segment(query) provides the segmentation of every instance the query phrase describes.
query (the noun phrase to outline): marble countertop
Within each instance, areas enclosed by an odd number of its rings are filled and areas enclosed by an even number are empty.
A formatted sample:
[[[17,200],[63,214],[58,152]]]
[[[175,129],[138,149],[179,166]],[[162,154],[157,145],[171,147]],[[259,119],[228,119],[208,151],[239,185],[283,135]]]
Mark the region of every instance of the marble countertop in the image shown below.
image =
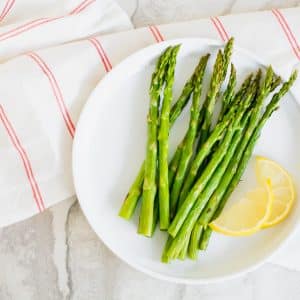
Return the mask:
[[[268,263],[248,275],[224,282],[206,285],[192,286],[177,284],[156,280],[129,267],[113,255],[96,236],[86,221],[78,204],[75,199],[68,199],[39,215],[27,220],[0,230],[0,300],[16,299],[29,300],[65,299],[88,300],[100,299],[131,300],[139,299],[190,300],[196,299],[207,300],[232,300],[236,299],[251,300],[280,299],[293,300],[300,299],[300,272],[291,270]],[[165,23],[193,19],[213,15],[222,15],[232,13],[269,9],[273,7],[291,7],[300,5],[300,0],[254,0],[250,1],[222,0],[118,0],[120,6],[126,10],[136,27],[154,23]]]

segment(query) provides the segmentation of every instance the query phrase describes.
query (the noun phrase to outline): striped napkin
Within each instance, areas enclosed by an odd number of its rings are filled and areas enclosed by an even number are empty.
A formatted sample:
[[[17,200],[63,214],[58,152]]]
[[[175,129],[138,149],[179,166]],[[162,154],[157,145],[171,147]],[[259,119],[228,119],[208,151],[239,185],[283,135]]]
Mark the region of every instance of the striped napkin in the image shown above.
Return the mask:
[[[112,67],[98,39],[89,37],[133,28],[128,17],[113,0],[1,0],[0,5],[0,154],[1,159],[0,178],[0,227],[29,217],[64,199],[74,195],[71,172],[71,150],[75,127],[81,109],[88,96],[102,76]]]
[[[72,141],[80,112],[88,97],[102,77],[118,63],[130,54],[146,46],[169,39],[189,37],[203,37],[227,41],[230,36],[235,36],[236,45],[249,50],[274,67],[283,77],[287,77],[294,68],[300,69],[300,8],[296,8],[217,17],[166,25],[155,25],[133,30],[127,16],[113,2],[106,0],[56,0],[57,5],[53,5],[53,0],[36,1],[32,0],[15,1],[7,0],[0,3],[0,92],[0,155],[1,159],[0,178],[0,226],[4,226],[36,214],[56,203],[74,195],[71,170],[71,155]],[[292,91],[300,100],[299,82]],[[110,34],[103,34],[124,29],[129,30]]]

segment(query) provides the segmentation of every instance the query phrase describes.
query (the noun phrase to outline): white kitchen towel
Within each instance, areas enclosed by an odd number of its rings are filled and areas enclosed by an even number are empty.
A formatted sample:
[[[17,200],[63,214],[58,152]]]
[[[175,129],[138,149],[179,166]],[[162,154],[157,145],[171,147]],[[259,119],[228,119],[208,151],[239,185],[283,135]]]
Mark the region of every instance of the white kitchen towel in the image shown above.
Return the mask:
[[[1,159],[0,182],[0,226],[4,226],[31,216],[60,201],[74,194],[70,168],[71,146],[76,124],[80,110],[88,95],[102,76],[101,68],[102,64],[97,51],[101,52],[101,45],[94,39],[72,44],[65,43],[105,33],[132,29],[132,25],[126,13],[112,0],[45,0],[41,1],[31,0],[2,0],[0,4],[0,63],[2,84],[0,106],[0,155]],[[57,48],[34,52],[38,49],[52,47],[60,44],[66,44]]]
[[[0,155],[2,163],[0,170],[0,226],[4,226],[42,211],[46,208],[74,194],[71,170],[71,154],[72,140],[80,112],[89,95],[101,78],[123,59],[135,51],[151,44],[168,39],[188,37],[201,37],[217,39],[225,42],[231,36],[235,37],[236,45],[248,49],[267,63],[273,64],[276,70],[285,78],[295,68],[300,68],[300,17],[300,8],[296,8],[226,16],[165,25],[158,25],[106,35],[102,35],[103,31],[117,30],[130,27],[129,21],[113,3],[107,1],[48,1],[50,18],[37,9],[38,19],[34,19],[35,1],[22,0],[32,4],[33,12],[27,16],[21,13],[22,5],[18,14],[17,5],[13,0],[9,0],[0,14],[0,46],[0,60],[4,61],[13,56],[20,55],[0,65]],[[293,91],[300,100],[299,80]],[[56,2],[57,7],[51,11],[52,2]],[[47,47],[54,44],[58,46]],[[14,4],[16,11],[14,15]]]
[[[124,30],[132,28],[131,22],[128,17],[113,0],[44,0],[40,1],[34,0],[1,0],[0,5],[0,62],[17,55],[34,49],[43,48],[84,38],[94,35]]]

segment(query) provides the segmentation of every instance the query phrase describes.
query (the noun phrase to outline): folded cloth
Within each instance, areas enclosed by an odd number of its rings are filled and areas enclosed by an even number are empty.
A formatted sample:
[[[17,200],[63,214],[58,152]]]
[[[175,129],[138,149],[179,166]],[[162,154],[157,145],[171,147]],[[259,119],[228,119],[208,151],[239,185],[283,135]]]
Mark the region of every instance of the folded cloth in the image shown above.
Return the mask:
[[[7,24],[0,28],[0,60],[4,61],[13,56],[20,55],[0,65],[0,156],[2,160],[0,171],[0,226],[7,225],[35,214],[56,203],[69,197],[74,194],[71,169],[71,155],[72,141],[80,112],[89,95],[102,77],[124,58],[137,50],[154,43],[169,39],[189,37],[200,37],[217,39],[225,42],[230,36],[234,36],[237,45],[251,51],[268,64],[272,64],[283,77],[287,77],[293,69],[300,68],[300,48],[299,44],[300,8],[287,9],[218,17],[168,25],[156,25],[102,36],[102,31],[116,30],[131,27],[127,18],[110,2],[94,0],[76,4],[80,8],[75,8],[68,2],[68,7],[60,3],[61,12],[53,11],[49,17],[40,14],[38,18],[44,21],[31,21],[25,20],[12,23],[19,16],[14,17],[13,5],[2,21],[7,18]],[[300,91],[294,88],[295,95],[300,99]],[[103,11],[105,6],[112,16]],[[70,40],[79,40],[58,45]],[[58,44],[49,48],[49,44]]]
[[[105,33],[131,29],[132,25],[128,17],[113,0],[45,0],[41,1],[31,0],[2,0],[0,5],[0,69],[2,82],[0,106],[0,155],[2,160],[0,175],[0,226],[4,226],[31,216],[60,201],[74,194],[70,167],[71,145],[79,112],[87,97],[102,76],[102,61],[98,59],[103,47],[96,39],[92,39],[36,52],[36,50]]]
[[[113,0],[45,0],[41,1],[31,0],[2,0],[0,6],[0,62],[12,57],[31,50],[47,47],[80,39],[95,35],[124,30],[132,28],[131,22],[126,14],[115,4]]]

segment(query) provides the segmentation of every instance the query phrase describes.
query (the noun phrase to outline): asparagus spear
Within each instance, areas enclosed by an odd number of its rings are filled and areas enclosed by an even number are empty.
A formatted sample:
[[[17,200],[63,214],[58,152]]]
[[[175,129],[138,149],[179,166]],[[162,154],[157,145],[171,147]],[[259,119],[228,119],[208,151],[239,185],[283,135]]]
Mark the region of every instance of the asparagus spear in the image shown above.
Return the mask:
[[[209,205],[203,213],[200,221],[207,224],[207,223],[212,221],[218,217],[222,211],[228,199],[235,188],[239,182],[242,175],[252,154],[254,146],[260,135],[262,129],[267,120],[269,119],[273,112],[277,110],[279,101],[283,97],[293,84],[297,76],[297,72],[293,72],[288,81],[284,83],[280,91],[273,96],[258,124],[258,125],[252,135],[245,152],[239,151],[235,161],[230,165],[227,173],[229,172],[234,175],[228,177],[223,180],[218,192],[222,191],[220,194],[216,192],[212,197],[210,201]],[[202,238],[204,245],[207,245],[209,241],[211,231],[211,227],[207,227],[205,231],[209,231]],[[273,90],[277,87],[281,80],[279,77],[273,83],[271,90]]]
[[[196,189],[191,190],[196,197],[195,205],[192,208],[186,218],[180,218],[184,221],[170,233],[174,237],[167,251],[167,257],[171,258],[176,257],[181,250],[184,245],[186,241],[186,237],[190,234],[198,217],[199,213],[205,200],[207,199],[217,186],[218,182],[223,174],[224,169],[224,165],[223,158],[227,156],[219,151],[217,151],[216,156],[221,157],[220,161],[216,161],[218,165],[221,161],[221,163],[219,167],[212,170],[215,171],[212,176],[210,176],[209,184],[207,184],[205,188],[202,188],[201,194],[197,194]],[[229,154],[229,149],[236,145],[232,141],[232,133],[236,131],[234,130],[232,124],[228,129],[226,136],[222,144]],[[209,163],[206,169],[211,168]],[[179,217],[180,210],[177,214]],[[226,162],[229,159],[225,159]]]
[[[215,104],[216,98],[219,92],[223,79],[223,75],[224,73],[223,68],[224,64],[223,59],[223,55],[221,50],[219,50],[217,56],[212,75],[209,88],[206,99],[203,105],[203,112],[204,110],[202,125],[201,123],[200,137],[199,141],[201,146],[206,140],[210,129],[213,111]]]
[[[177,147],[177,148],[169,164],[169,185],[172,186],[174,178],[175,177],[179,162],[181,157],[182,151],[183,145],[184,147],[185,140],[183,139]]]
[[[152,237],[155,231],[158,220],[159,214],[159,200],[157,196],[157,193],[154,201],[153,219],[151,235]]]
[[[135,210],[138,201],[142,193],[142,189],[143,185],[145,170],[145,160],[141,166],[137,176],[130,188],[130,189],[125,199],[119,212],[119,216],[127,220],[131,218]],[[193,80],[195,79],[197,68],[189,79],[185,84],[181,94],[178,99],[172,107],[170,114],[170,125],[172,126],[175,122],[178,117],[187,104],[193,89]],[[160,68],[160,73],[165,71],[166,64],[161,64],[161,59],[159,59],[159,63],[156,66]]]
[[[165,251],[166,252],[165,257],[166,255],[169,259],[176,256],[181,250],[184,245],[186,240],[186,235],[190,233],[186,230],[189,224],[189,222],[187,221],[193,221],[192,217],[190,213],[189,218],[190,219],[186,221],[181,229],[179,234],[172,241],[169,245],[170,249]],[[262,105],[263,98],[267,96],[268,94],[268,90],[270,87],[270,80],[273,76],[272,75],[273,73],[271,68],[269,68],[267,74],[265,82],[257,100],[258,104],[258,107]],[[202,240],[201,241],[201,247],[206,247],[206,243],[205,241],[209,239],[210,234],[209,230],[207,230]],[[196,210],[199,209],[201,212],[201,206],[200,208],[196,206],[196,207],[193,208],[192,213]],[[210,198],[205,196],[205,190],[201,195],[204,200],[205,198]],[[197,218],[197,214],[196,213],[196,217],[194,213],[194,222]],[[191,223],[189,228],[191,229],[192,227],[193,222]],[[220,172],[220,168],[216,170],[218,171],[216,172]],[[217,176],[214,176],[215,181],[217,178]],[[267,111],[271,111],[271,109],[267,109]],[[230,173],[235,175],[235,172]],[[295,79],[291,79],[292,82]],[[288,88],[290,87],[286,87],[286,91]],[[205,189],[208,191],[209,193],[209,189]],[[201,204],[201,202],[196,201],[199,203]],[[253,118],[252,116],[252,120],[256,118]],[[203,207],[203,203],[202,202],[202,207]],[[212,188],[213,190],[213,187],[209,187]],[[220,178],[221,180],[221,175]]]
[[[238,183],[242,175],[251,156],[255,144],[266,121],[277,108],[280,99],[288,90],[296,79],[296,73],[293,73],[288,82],[284,83],[280,91],[273,96],[265,111],[264,115],[260,119],[256,128],[248,132],[248,136],[252,133],[250,141],[243,143],[235,155],[235,159],[230,164],[220,185],[211,198],[208,203],[207,206],[199,218],[198,222],[202,224],[207,224],[219,216],[232,192]],[[275,75],[271,84],[270,91],[274,90],[280,83],[281,79]],[[207,235],[202,237],[203,244],[208,244],[210,234],[205,234]],[[207,227],[205,231],[211,231],[210,227]]]
[[[188,174],[183,185],[182,190],[180,194],[179,201],[180,205],[186,197],[191,188],[192,185],[195,181],[195,179],[204,160],[202,150],[201,148],[200,151],[196,155],[193,161]],[[247,91],[251,82],[252,78],[252,74],[250,74],[245,80],[237,93],[232,101],[232,102],[239,106],[239,103]],[[233,116],[235,109],[235,105],[231,105],[230,109],[228,110],[217,125],[213,132],[217,130],[225,125],[224,129],[228,125],[222,122],[228,122]],[[210,151],[210,147],[205,143],[202,148],[206,149]],[[208,154],[206,152],[206,157]]]
[[[269,95],[271,91],[275,89],[275,85],[274,83],[275,81],[278,86],[279,82],[274,75],[274,73],[271,67],[268,67],[266,74],[266,76],[263,84],[257,96],[257,104],[253,113],[251,117],[250,124],[245,134],[245,137],[240,146],[240,151],[239,153],[240,157],[242,156],[254,131],[255,131],[257,126],[260,119],[260,113],[262,108],[263,102],[264,99]],[[236,167],[236,168],[232,170],[236,170],[237,168],[237,158],[234,163],[233,161],[231,164]],[[230,178],[226,178],[224,179],[230,180]],[[225,183],[224,181],[224,185],[225,187]]]
[[[172,52],[171,58],[169,63],[169,67],[166,74],[166,83],[165,87],[160,119],[159,129],[158,136],[158,143],[159,155],[158,159],[159,177],[159,209],[160,225],[160,229],[165,230],[168,228],[170,219],[169,212],[169,194],[168,171],[168,158],[169,146],[170,114],[170,108],[173,95],[172,91],[175,77],[175,73],[176,59],[180,46],[175,46]],[[147,178],[145,175],[145,180]]]
[[[224,48],[223,59],[223,66],[222,83],[225,80],[227,72],[228,67],[231,59],[233,48],[234,39],[235,38],[231,37],[226,44]]]
[[[221,51],[219,51],[215,63],[210,86],[210,91],[213,97],[207,97],[206,102],[210,102],[210,109],[213,110],[215,100],[218,93],[221,85],[225,78],[227,71],[228,66],[232,52],[233,44],[233,38],[231,38],[224,48],[224,57]],[[169,169],[169,174],[170,186],[172,186],[173,180],[177,171],[178,167],[181,162],[181,170],[179,170],[179,175],[177,178],[177,182],[173,192],[173,186],[172,189],[173,193],[172,200],[172,212],[174,212],[182,184],[187,168],[181,161],[182,157],[186,161],[186,155],[182,155],[182,151],[184,147],[186,142],[185,137],[176,150],[175,154],[170,164]],[[205,110],[203,107],[201,114],[198,118],[198,125],[201,125],[203,118],[205,114]],[[176,194],[178,194],[176,198]]]
[[[219,117],[219,121],[221,121],[225,114],[228,110],[231,105],[238,104],[239,100],[242,98],[250,84],[252,77],[252,73],[248,76],[242,85],[238,93],[234,96],[234,89],[236,85],[236,70],[233,64],[231,64],[231,69],[229,81],[226,89],[223,95],[222,104],[222,108]],[[196,259],[198,254],[198,250],[197,249],[200,244],[202,239],[201,237],[205,230],[201,223],[197,222],[194,227],[192,232],[192,236],[194,240],[191,240],[189,247],[189,257],[192,259]]]
[[[152,232],[154,205],[154,200],[156,193],[156,184],[157,176],[156,172],[157,150],[157,124],[160,95],[163,88],[165,73],[165,66],[162,70],[159,66],[167,64],[170,59],[173,49],[169,47],[158,61],[157,70],[152,77],[150,88],[150,105],[147,120],[148,136],[145,165],[145,177],[143,185],[143,197],[138,232],[147,236],[151,236]]]
[[[186,199],[179,208],[179,209],[174,218],[168,230],[169,234],[173,237],[175,237],[183,223],[193,206],[199,196],[215,170],[218,164],[222,159],[226,152],[222,149],[228,147],[232,137],[232,130],[228,130],[222,143],[222,148],[220,147],[216,153],[213,160],[214,164],[210,164],[205,170],[200,178],[196,183],[188,195]]]
[[[211,78],[210,87],[205,103],[207,104],[202,108],[201,113],[198,126],[202,126],[202,123],[207,110],[206,106],[210,105],[210,110],[212,111],[214,107],[215,100],[219,91],[220,87],[226,76],[228,66],[232,52],[233,44],[233,38],[231,38],[226,45],[224,51],[224,57],[221,50],[218,52],[214,67],[213,73]],[[185,139],[183,139],[176,150],[174,158],[171,162],[169,169],[170,169],[170,174],[169,178],[172,180],[169,182],[172,182],[178,167],[181,157],[181,153],[185,143]],[[200,147],[200,143],[197,146],[198,149]],[[202,138],[201,143],[205,140]]]
[[[202,242],[202,244],[201,248],[205,246],[205,238],[206,238],[210,236],[211,235],[207,232],[210,231],[210,228],[206,226],[206,230],[202,228],[205,223],[201,220],[202,215],[208,215],[212,213],[210,207],[210,202],[214,201],[214,194],[209,201],[203,212],[200,216],[193,230],[194,231],[196,231],[194,235],[197,236],[200,231],[203,233],[201,234],[206,236],[205,237],[201,236],[199,236],[199,240],[198,242],[199,246]],[[254,89],[256,89],[255,96],[256,97],[258,96],[260,80],[261,80],[261,69],[259,69],[252,85],[254,85]],[[248,82],[248,80],[252,79],[252,75],[251,75],[247,77],[245,81],[242,85],[240,90],[237,94],[236,98],[242,97],[246,92],[247,85],[244,84]],[[197,252],[194,248],[194,252],[196,252],[197,254]],[[196,241],[194,244],[197,245]],[[228,173],[227,170],[226,173]]]
[[[174,238],[171,243],[167,252],[167,256],[171,258],[175,256],[176,257],[183,247],[186,240],[186,236],[190,234],[203,208],[218,185],[221,179],[224,174],[229,163],[232,158],[242,136],[242,131],[240,126],[236,126],[236,124],[231,124],[228,130],[224,139],[224,144],[220,145],[219,149],[217,150],[215,155],[206,168],[203,174],[206,173],[206,170],[211,168],[211,166],[217,164],[217,168],[214,168],[214,174],[208,178],[210,178],[209,182],[202,191],[202,193],[197,195],[197,188],[199,187],[199,183],[194,186],[190,194],[190,197],[196,197],[196,203],[190,211],[188,215],[184,220],[183,225],[174,229],[180,228],[176,231],[177,230],[172,231],[173,236]],[[248,121],[249,114],[244,118]],[[214,158],[217,157],[223,157],[219,160]],[[180,213],[180,209],[177,214],[178,216]],[[203,180],[202,176],[199,178]],[[238,121],[233,123],[239,123]]]
[[[225,205],[227,200],[235,188],[239,181],[244,171],[251,156],[254,146],[260,135],[262,129],[268,119],[269,119],[273,112],[277,110],[279,106],[279,102],[282,97],[286,94],[294,83],[297,78],[297,71],[294,71],[291,75],[289,79],[285,82],[277,93],[273,95],[272,99],[269,104],[268,104],[264,113],[260,119],[257,127],[252,135],[250,140],[247,146],[247,150],[243,153],[242,160],[237,163],[232,167],[232,170],[236,171],[227,189],[225,194],[222,198],[221,202],[218,207],[214,215],[213,216],[213,220],[219,216]]]
[[[208,244],[210,237],[212,233],[212,230],[209,226],[207,227],[203,230],[203,234],[202,234],[199,246],[199,249],[204,251],[205,250],[207,249]]]
[[[171,245],[173,238],[170,236],[168,236],[167,240],[164,247],[162,255],[161,260],[163,263],[168,263],[170,259],[169,258],[167,255],[167,251],[168,251],[170,245]]]
[[[185,138],[184,138],[177,147],[177,148],[169,164],[169,185],[172,186],[173,181],[176,174],[177,169],[181,158],[182,150],[184,146],[185,142]],[[194,72],[193,77],[193,88],[191,89],[194,89],[194,83],[200,75],[199,73],[200,73],[202,69],[201,67],[202,63],[201,58]],[[201,116],[199,119],[199,123],[201,118]]]
[[[188,251],[189,244],[190,242],[191,237],[192,236],[188,237],[187,238],[177,258],[181,260],[184,260],[186,258]]]
[[[226,89],[223,96],[222,103],[222,107],[220,115],[220,118],[221,120],[227,110],[234,95],[234,91],[236,84],[236,70],[233,64],[231,64],[231,69],[229,81]]]
[[[199,243],[203,229],[203,226],[197,222],[194,227],[192,231],[190,240],[188,248],[188,254],[190,258],[194,260],[197,259],[198,253]]]
[[[198,220],[195,225],[192,232],[195,240],[193,242],[190,246],[189,249],[189,254],[190,258],[195,259],[197,258],[198,249],[200,245],[201,233],[202,231],[203,233],[202,223]],[[236,119],[235,123],[239,125],[242,130],[236,133],[232,141],[233,146],[231,147],[236,147],[231,151],[235,151],[234,149],[238,148],[239,144],[240,144],[243,137],[244,132],[243,127],[244,129],[249,119],[252,110],[249,110],[244,116],[240,123],[240,116]],[[256,87],[252,85],[252,90],[251,88],[250,92],[251,98],[255,93],[255,89]],[[210,199],[207,199],[203,201],[206,201]],[[225,173],[227,170],[226,168]],[[223,161],[222,164],[224,163]]]
[[[233,102],[237,105],[232,105],[224,117],[216,126],[208,139],[203,145],[196,155],[191,165],[188,175],[187,175],[180,194],[179,201],[179,208],[182,203],[186,198],[191,188],[195,181],[197,175],[202,164],[204,160],[208,155],[214,143],[210,143],[209,141],[213,140],[215,144],[219,139],[214,140],[215,136],[221,138],[221,134],[227,126],[229,122],[233,117],[237,106],[249,87],[250,83],[251,83],[252,75],[249,75],[246,79],[242,85]]]
[[[223,117],[228,110],[229,108],[231,103],[235,102],[234,100],[240,99],[240,94],[238,94],[238,97],[234,97],[234,91],[236,84],[236,70],[233,64],[231,64],[231,68],[229,80],[227,87],[223,95],[222,100],[222,106],[219,118],[219,121],[221,121]],[[188,254],[191,259],[196,259],[198,254],[198,249],[200,242],[201,237],[203,230],[202,225],[197,222],[193,229],[189,243],[188,250]],[[246,80],[247,86],[246,84],[246,88],[250,82],[251,78],[250,76],[248,81]],[[245,84],[243,84],[241,89],[244,93]],[[229,63],[225,63],[225,68],[223,69],[227,70],[227,64]],[[228,57],[228,54],[223,56]],[[226,74],[225,72],[224,79]]]
[[[272,93],[278,86],[279,86],[282,81],[281,77],[275,74],[274,75],[273,80],[271,85],[271,89],[270,89]]]
[[[194,144],[197,134],[200,112],[200,99],[202,88],[202,83],[209,55],[206,55],[201,58],[199,65],[200,69],[199,73],[199,77],[195,81],[192,104],[190,112],[190,118],[189,127],[185,136],[184,143],[182,149],[182,153],[178,165],[176,175],[174,179],[171,191],[170,205],[171,207],[171,215],[173,215],[175,211],[180,190],[191,158],[193,154],[193,150]]]
[[[218,52],[212,75],[210,84],[206,99],[203,106],[204,110],[203,119],[201,126],[199,142],[197,148],[199,149],[203,144],[206,140],[209,134],[212,120],[213,113],[217,97],[219,94],[221,86],[226,76],[232,53],[234,39],[231,37],[225,46],[223,54],[221,50]]]
[[[243,112],[248,108],[251,103],[252,98],[254,90],[250,89],[244,101],[240,106],[236,117],[234,120],[234,127],[232,130],[228,130],[225,136],[224,140],[218,148],[210,162],[194,185],[193,187],[180,207],[168,230],[169,234],[174,237],[178,232],[189,212],[193,206],[200,194],[203,190],[210,179],[213,173],[218,166],[222,159],[225,155],[229,144],[231,140],[235,130],[239,125],[240,120],[243,116]],[[212,146],[208,148],[206,144],[211,140],[215,132],[226,120],[234,111],[234,107],[227,115],[227,118],[217,126],[202,148],[201,152],[209,152]]]

